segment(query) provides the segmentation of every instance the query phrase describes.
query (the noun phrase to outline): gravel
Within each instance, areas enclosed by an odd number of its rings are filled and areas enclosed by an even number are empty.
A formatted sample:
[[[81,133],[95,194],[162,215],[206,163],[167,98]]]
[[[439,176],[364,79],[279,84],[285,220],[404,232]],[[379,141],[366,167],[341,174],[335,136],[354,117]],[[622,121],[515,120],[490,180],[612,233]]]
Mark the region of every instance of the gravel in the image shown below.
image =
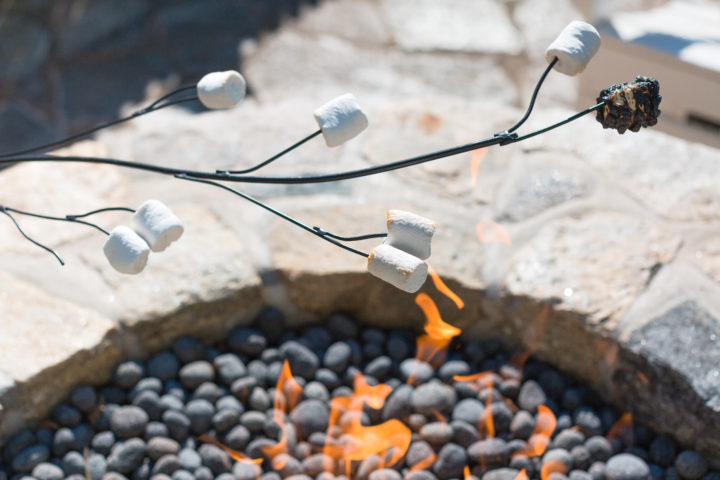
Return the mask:
[[[466,465],[473,474],[465,480],[514,480],[522,468],[533,478],[540,478],[541,466],[556,465],[545,480],[644,480],[649,479],[720,480],[720,473],[710,469],[707,460],[692,450],[681,450],[670,436],[657,435],[642,425],[634,425],[633,435],[607,440],[608,432],[620,416],[587,387],[531,358],[523,368],[509,365],[499,342],[471,343],[452,350],[445,362],[435,366],[412,358],[414,339],[409,331],[359,327],[346,315],[334,315],[322,326],[313,326],[302,331],[286,330],[283,315],[268,308],[259,314],[253,326],[234,329],[224,344],[209,347],[190,337],[179,338],[170,349],[151,356],[146,363],[127,361],[116,366],[111,384],[102,386],[79,385],[52,411],[52,420],[38,430],[24,429],[9,439],[3,448],[0,480],[85,480],[86,468],[91,480],[347,480],[345,469],[349,464],[351,477],[360,480],[464,480]],[[406,424],[413,433],[407,453],[393,466],[376,455],[348,464],[323,454],[324,447],[344,444],[343,428],[368,429],[392,418]],[[345,398],[353,393],[355,375],[362,372],[369,386],[383,383],[392,389],[379,411],[365,405],[360,412],[346,412]],[[275,384],[286,358],[303,392],[281,423],[277,421]],[[556,428],[542,457],[529,458],[523,455],[535,430],[538,405],[545,405],[556,414]],[[228,452],[200,435],[216,438],[225,447],[265,461],[261,466],[233,460]],[[455,376],[489,371],[483,381],[454,381]],[[280,438],[286,448],[272,458],[266,458],[266,447],[276,447]],[[329,432],[331,398],[338,410],[337,423]],[[486,423],[492,418],[495,438],[488,438]],[[364,445],[372,445],[388,436],[382,432]]]

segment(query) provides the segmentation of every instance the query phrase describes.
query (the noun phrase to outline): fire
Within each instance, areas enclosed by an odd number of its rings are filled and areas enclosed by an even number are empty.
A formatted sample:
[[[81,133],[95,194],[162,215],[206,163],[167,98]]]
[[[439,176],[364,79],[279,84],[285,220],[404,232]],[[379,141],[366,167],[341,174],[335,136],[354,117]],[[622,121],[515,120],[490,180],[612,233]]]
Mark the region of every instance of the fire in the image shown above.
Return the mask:
[[[464,467],[463,474],[463,479],[465,479],[466,480],[470,478],[471,474],[469,465],[466,464]]]
[[[485,219],[476,224],[476,230],[478,238],[482,243],[491,243],[495,242],[500,243],[504,243],[508,245],[511,245],[510,237],[506,229],[498,223],[488,219]]]
[[[445,295],[453,301],[456,305],[458,309],[464,309],[464,304],[463,300],[448,287],[441,279],[432,266],[428,262],[428,271],[430,275],[436,289]]]
[[[285,421],[286,413],[292,410],[297,403],[302,393],[302,388],[293,378],[288,361],[285,359],[280,375],[276,384],[276,392],[274,402],[274,408],[273,417],[275,422],[280,426],[281,432],[281,438],[275,445],[267,446],[262,448],[263,453],[271,459],[276,456],[283,453],[288,453],[288,445],[287,436],[285,430]],[[286,462],[281,461],[274,464],[274,468],[281,469],[284,467]]]
[[[427,322],[424,329],[426,333],[417,339],[417,359],[425,361],[429,363],[436,364],[444,360],[436,358],[439,352],[445,353],[451,340],[462,331],[458,328],[444,322],[434,301],[427,294],[421,293],[417,295],[415,303],[421,307],[427,319]]]
[[[525,469],[522,469],[514,479],[515,480],[528,480],[528,476]]]
[[[433,452],[419,462],[414,465],[410,469],[411,472],[419,470],[426,469],[430,468],[435,462],[437,458],[437,454]]]
[[[630,447],[633,442],[633,417],[631,413],[625,412],[621,417],[612,427],[607,435],[608,439],[618,438],[625,446]]]
[[[527,445],[524,449],[519,450],[512,455],[516,456],[523,455],[521,456],[533,457],[542,455],[546,450],[556,426],[556,417],[549,408],[543,405],[539,405],[538,409],[536,425],[530,437],[528,438]]]
[[[547,480],[552,473],[556,473],[566,474],[568,470],[566,465],[562,462],[558,460],[553,460],[542,465],[541,471],[541,480]]]
[[[354,378],[354,394],[353,399],[360,404],[360,408],[362,408],[362,401],[375,410],[378,410],[382,408],[388,395],[392,392],[392,388],[389,385],[381,384],[374,386],[369,385],[362,374],[359,371]]]
[[[492,413],[493,391],[492,393],[493,383],[492,377],[488,376],[484,378],[483,382],[488,390],[488,395],[486,401],[485,409],[483,414],[484,420],[484,424],[485,432],[488,438],[494,438],[495,434],[494,421]]]
[[[481,165],[482,161],[487,153],[487,148],[480,148],[472,151],[471,156],[471,185],[475,186],[479,169]]]
[[[259,465],[264,461],[261,459],[253,459],[249,457],[242,452],[233,449],[224,445],[214,438],[206,434],[202,434],[197,437],[198,440],[213,444],[222,449],[226,451],[235,461]]]

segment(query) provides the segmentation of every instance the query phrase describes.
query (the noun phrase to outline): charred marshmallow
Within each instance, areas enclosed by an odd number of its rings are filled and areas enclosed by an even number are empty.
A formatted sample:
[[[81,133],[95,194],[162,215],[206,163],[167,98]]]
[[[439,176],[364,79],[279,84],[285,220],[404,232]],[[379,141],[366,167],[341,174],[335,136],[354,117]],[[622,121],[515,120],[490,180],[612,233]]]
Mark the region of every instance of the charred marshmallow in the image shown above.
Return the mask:
[[[182,223],[165,204],[157,200],[148,200],[140,206],[131,218],[131,224],[133,228],[147,243],[154,252],[160,252],[166,249],[171,243],[180,238],[184,231]]]
[[[362,132],[368,125],[368,120],[365,114],[359,105],[355,96],[349,93],[334,99],[315,110],[314,116],[322,132],[328,147],[338,146]]]
[[[374,249],[368,257],[368,272],[386,282],[406,292],[413,293],[420,289],[427,277],[428,273],[428,266],[424,261],[417,257],[399,249],[387,244],[381,244]]]
[[[557,56],[558,62],[554,65],[554,69],[567,75],[573,76],[581,73],[598,50],[601,43],[601,39],[596,29],[590,24],[580,21],[572,21],[566,26],[555,40],[550,44],[545,53],[545,57],[549,63]]]
[[[431,254],[431,241],[436,229],[435,223],[428,219],[410,212],[399,210],[389,210],[387,213],[387,222],[388,234],[385,243],[404,251],[423,260],[428,258]]]
[[[150,249],[146,241],[130,228],[126,226],[119,226],[112,230],[103,247],[103,251],[111,266],[120,273],[129,274],[137,274],[141,272],[146,265]]]
[[[245,80],[241,74],[236,71],[213,72],[206,75],[198,82],[197,87],[198,98],[204,106],[210,109],[218,109],[231,108],[235,106],[245,98],[247,86]]]

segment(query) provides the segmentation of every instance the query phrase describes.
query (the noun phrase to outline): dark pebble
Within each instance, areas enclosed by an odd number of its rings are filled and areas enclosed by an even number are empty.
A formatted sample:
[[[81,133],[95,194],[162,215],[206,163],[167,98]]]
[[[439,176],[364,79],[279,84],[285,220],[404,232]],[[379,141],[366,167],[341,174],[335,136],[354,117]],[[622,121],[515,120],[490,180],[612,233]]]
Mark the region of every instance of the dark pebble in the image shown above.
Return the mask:
[[[412,344],[409,340],[407,335],[404,335],[396,331],[390,333],[387,338],[385,345],[386,350],[390,358],[398,362],[411,356]]]
[[[141,392],[133,399],[132,404],[143,409],[147,414],[150,420],[156,421],[160,419],[164,410],[164,408],[159,395],[153,391],[147,390]]]
[[[574,468],[579,469],[586,470],[590,465],[593,459],[590,453],[584,445],[579,445],[572,448],[570,452]]]
[[[468,447],[472,444],[479,440],[479,435],[477,427],[463,421],[452,421],[450,424],[453,432],[452,439],[453,442],[460,445],[464,448]]]
[[[605,463],[601,462],[595,462],[590,465],[588,472],[594,480],[605,480]]]
[[[536,422],[535,418],[527,410],[519,410],[514,416],[509,427],[511,435],[514,438],[528,439],[534,430]]]
[[[411,397],[411,406],[417,412],[426,415],[433,415],[435,411],[440,413],[450,412],[455,404],[457,398],[454,390],[450,387],[444,384],[437,382],[429,382],[421,385],[414,390]]]
[[[214,379],[215,372],[212,364],[205,360],[196,360],[182,367],[179,372],[179,378],[184,387],[191,390],[196,388],[203,383],[211,381]]]
[[[233,474],[231,473],[222,473],[215,478],[215,480],[235,480],[235,478]]]
[[[594,436],[587,439],[584,444],[585,448],[589,451],[592,459],[594,461],[604,462],[608,460],[612,454],[612,447],[609,441],[605,437],[599,436]]]
[[[431,445],[440,446],[451,441],[454,433],[452,427],[445,422],[434,421],[426,424],[420,429],[419,433],[421,438],[431,444]]]
[[[382,382],[392,373],[393,367],[393,362],[391,358],[384,355],[380,355],[370,361],[366,366],[364,370],[364,374],[374,377]]]
[[[193,471],[193,474],[196,480],[213,480],[214,476],[212,472],[209,468],[204,466],[200,466]],[[240,463],[242,462],[237,462]]]
[[[202,399],[189,401],[185,408],[185,414],[190,421],[190,429],[192,433],[197,434],[206,433],[210,428],[212,424],[212,418],[215,412],[214,407],[209,401]]]
[[[110,404],[122,404],[126,402],[127,396],[126,392],[121,388],[117,386],[113,385],[108,385],[100,389],[100,395],[105,405]]]
[[[404,382],[408,382],[417,385],[423,384],[433,377],[434,373],[434,370],[431,365],[423,361],[410,358],[404,360],[400,363],[399,368],[401,378]]]
[[[134,437],[142,435],[149,420],[148,414],[142,409],[136,406],[123,406],[114,411],[110,419],[110,427],[117,439],[122,439]]]
[[[149,459],[145,458],[141,464],[135,469],[131,475],[131,480],[149,480],[151,473],[151,463]]]
[[[214,445],[205,443],[198,448],[198,452],[201,457],[203,465],[207,466],[216,475],[230,471],[232,466],[232,462],[228,454],[220,448]]]
[[[585,471],[581,470],[573,470],[568,474],[568,478],[571,480],[593,480],[593,478],[590,474]]]
[[[315,380],[321,383],[329,389],[327,390],[332,390],[336,388],[341,384],[339,376],[334,372],[326,368],[321,368],[316,371]]]
[[[225,434],[224,441],[227,446],[233,449],[238,450],[244,450],[249,442],[251,437],[251,433],[249,429],[242,425],[237,425]]]
[[[101,480],[105,474],[107,470],[107,462],[106,458],[102,455],[97,453],[93,453],[89,455],[87,464],[90,480]]]
[[[146,444],[140,438],[132,438],[118,444],[113,447],[107,461],[108,469],[124,474],[129,474],[141,464],[146,452]]]
[[[151,471],[151,475],[162,474],[170,476],[176,471],[182,468],[181,462],[177,456],[173,454],[167,454],[157,459],[153,466]]]
[[[494,427],[496,433],[504,433],[509,431],[509,428],[513,418],[513,413],[511,408],[504,402],[494,402],[484,411],[484,416],[492,415]]]
[[[221,397],[229,393],[225,389],[212,382],[204,382],[195,389],[192,395],[192,400],[200,399],[205,400],[213,404]]]
[[[56,431],[53,440],[52,451],[55,456],[60,457],[71,450],[75,449],[76,439],[73,430],[64,426]]]
[[[34,467],[31,476],[38,480],[62,480],[65,476],[62,469],[56,465],[51,463],[46,462],[42,462]]]
[[[362,344],[362,351],[364,359],[368,361],[383,355],[385,351],[383,345],[379,343],[370,342]]]
[[[306,473],[310,476],[315,477],[323,472],[334,472],[335,462],[333,458],[322,453],[316,453],[318,454],[311,455],[304,459],[302,463]]]
[[[315,325],[310,327],[304,332],[300,338],[300,341],[307,345],[311,349],[317,351],[323,351],[327,349],[333,341],[332,335],[330,333],[326,328],[322,326]]]
[[[470,365],[466,362],[462,360],[451,360],[442,364],[438,370],[438,378],[444,382],[448,383],[452,382],[454,377],[467,375],[471,373]]]
[[[132,388],[128,395],[128,397],[131,402],[139,395],[143,392],[147,391],[151,391],[159,395],[162,393],[163,387],[162,381],[160,379],[153,377],[145,377],[136,383]]]
[[[430,457],[435,455],[435,452],[429,443],[425,441],[413,441],[406,452],[406,464],[411,468]]]
[[[146,441],[156,437],[169,437],[169,430],[168,426],[161,422],[157,421],[150,421],[146,427],[144,437]]]
[[[280,473],[284,478],[293,475],[305,474],[305,469],[302,463],[297,459],[291,455],[283,453],[281,453],[274,456],[271,463],[272,468]]]
[[[671,437],[664,435],[659,435],[650,443],[649,454],[650,460],[661,467],[667,467],[671,466],[676,455],[676,447],[675,443]]]
[[[236,355],[231,353],[225,353],[227,354],[222,354],[215,358],[214,363],[220,380],[226,385],[231,386],[234,381],[247,375],[248,371],[247,368],[240,358]]]
[[[567,380],[565,376],[554,370],[544,370],[539,376],[537,380],[540,385],[546,394],[554,398],[559,400],[562,396],[567,384]]]
[[[179,380],[169,380],[164,383],[163,393],[167,395],[172,395],[183,401],[185,401],[187,394],[186,390],[182,384]]]
[[[270,347],[265,349],[261,354],[258,360],[254,360],[249,363],[257,362],[265,364],[271,363],[275,361],[282,361],[282,356],[277,348]]]
[[[654,480],[663,480],[664,475],[664,471],[663,468],[655,464],[648,464],[649,470],[650,470],[651,478]],[[712,480],[710,479],[706,479],[704,475],[701,480]],[[716,480],[720,480],[720,479],[716,479]]]
[[[167,426],[170,437],[180,442],[184,441],[189,435],[191,423],[188,417],[182,412],[171,410],[166,410],[162,416],[162,422]]]
[[[259,385],[259,380],[252,376],[240,378],[231,384],[230,390],[233,395],[242,401],[245,402],[254,388]]]
[[[236,480],[257,480],[261,473],[261,468],[257,465],[251,463],[241,462],[236,462],[232,468],[232,472]]]
[[[174,472],[171,476],[172,480],[195,480],[195,478],[193,474],[186,470],[182,469]],[[233,478],[231,474],[231,479],[234,480],[234,476]]]
[[[542,458],[542,465],[544,466],[552,464],[552,471],[556,471],[564,474],[570,471],[572,468],[573,463],[570,454],[566,450],[559,448],[554,448],[545,452]]]
[[[229,335],[227,339],[228,347],[233,351],[252,357],[256,357],[267,347],[267,341],[264,335],[256,329],[244,327],[240,327],[233,330]]]
[[[713,470],[706,473],[701,479],[702,480],[720,480],[720,472],[716,471]]]
[[[261,310],[255,318],[253,322],[253,326],[264,335],[268,343],[273,344],[277,344],[285,333],[285,318],[283,313],[275,307],[266,307]]]
[[[559,432],[554,438],[552,442],[552,448],[561,448],[569,451],[573,448],[584,443],[585,437],[582,433],[574,429],[566,429]]]
[[[679,453],[675,459],[674,467],[682,478],[689,480],[696,480],[701,478],[706,472],[709,466],[707,460],[697,452],[689,450],[686,450]]]
[[[68,404],[58,404],[53,408],[52,415],[55,421],[62,426],[67,427],[73,427],[79,424],[82,419],[82,413],[76,408]]]
[[[486,473],[482,476],[482,480],[514,480],[518,475],[521,472],[512,468],[501,468],[499,469],[493,470]],[[461,476],[457,478],[462,478]],[[550,477],[547,478],[550,480]]]
[[[27,447],[15,455],[12,461],[12,469],[18,472],[31,472],[34,467],[41,463],[46,461],[50,457],[50,452],[47,446],[38,444]]]
[[[129,480],[125,476],[120,473],[116,472],[108,472],[103,476],[102,480]]]
[[[292,372],[294,376],[299,376],[308,380],[312,380],[319,366],[320,362],[316,354],[311,350],[297,341],[287,341],[280,346],[279,350],[284,359],[288,360]]]
[[[503,466],[508,462],[509,450],[506,442],[499,438],[489,438],[477,442],[469,446],[467,450],[469,457],[474,461],[490,467]]]
[[[7,442],[4,447],[4,455],[6,460],[9,461],[19,453],[37,442],[36,434],[31,429],[24,429],[13,435]]]
[[[599,435],[602,433],[602,423],[599,417],[595,411],[588,407],[583,407],[581,406],[575,410],[573,417],[574,423],[582,429],[588,436]]]
[[[238,424],[239,420],[240,414],[237,410],[229,409],[224,409],[216,411],[212,418],[212,425],[215,430],[220,433],[226,432],[233,427]]]
[[[641,459],[635,455],[624,453],[612,456],[605,465],[605,476],[606,480],[651,480],[650,470],[646,463]]]
[[[462,421],[472,425],[477,425],[479,421],[483,418],[484,411],[485,409],[481,401],[474,398],[465,398],[456,403],[452,411],[452,420]]]
[[[521,409],[526,410],[532,413],[536,412],[539,405],[547,405],[547,397],[541,386],[535,380],[527,380],[522,385],[518,394],[518,405]]]
[[[452,443],[447,443],[441,448],[433,465],[432,469],[436,476],[441,480],[447,480],[455,478],[463,478],[463,470],[468,460],[465,449],[459,445]]]
[[[170,438],[162,437],[155,437],[148,441],[146,447],[147,456],[153,461],[157,461],[161,457],[168,455],[173,455],[178,453],[180,449],[180,446],[178,442]]]
[[[91,412],[97,405],[98,398],[97,393],[93,387],[89,385],[85,385],[75,388],[72,392],[70,398],[71,404],[81,411],[87,413]]]
[[[325,432],[328,426],[329,414],[328,407],[322,402],[313,399],[300,402],[291,412],[290,417],[296,426],[302,438],[308,438],[313,432]]]
[[[570,387],[565,390],[562,395],[560,404],[562,408],[569,411],[573,411],[583,404],[584,397],[583,392],[581,389]]]
[[[437,480],[437,478],[434,474],[427,470],[415,470],[417,471],[412,471],[408,473],[404,476],[403,480]]]
[[[562,412],[557,415],[556,420],[556,427],[555,431],[561,431],[569,429],[573,426],[573,422],[572,418],[568,412]]]
[[[230,395],[226,395],[221,397],[215,402],[215,406],[217,411],[224,410],[231,410],[241,414],[245,411],[243,404],[235,397]]]
[[[131,389],[144,375],[144,368],[138,361],[126,361],[119,364],[116,368],[113,377],[114,383],[119,387],[125,389]]]
[[[380,469],[376,470],[369,474],[368,480],[403,480],[401,475],[398,471],[388,468]]]
[[[65,475],[80,474],[84,474],[85,466],[85,461],[83,455],[77,451],[70,451],[64,455],[62,459],[60,464]]]
[[[675,468],[676,467],[667,467],[669,468],[665,469],[663,477],[664,477],[664,480],[682,480],[679,474]]]
[[[202,459],[199,453],[195,450],[191,448],[183,448],[177,454],[182,468],[188,471],[194,471],[202,466]]]
[[[250,408],[255,410],[262,411],[269,409],[272,404],[269,396],[266,390],[260,387],[256,387],[251,392],[247,402]]]
[[[384,405],[382,411],[382,420],[386,421],[394,418],[399,419],[406,419],[412,412],[411,399],[414,388],[408,385],[402,385],[391,392]]]
[[[171,380],[177,376],[180,365],[178,357],[173,353],[169,351],[164,351],[155,355],[148,361],[147,368],[148,373],[150,376],[158,378],[163,381]]]
[[[99,453],[107,456],[115,442],[115,435],[110,431],[103,431],[94,435],[91,441],[91,445],[92,449]]]
[[[326,328],[335,339],[342,340],[352,338],[357,338],[359,330],[357,323],[349,317],[343,314],[332,314],[325,323]]]
[[[177,339],[174,343],[172,349],[176,356],[177,356],[181,363],[185,364],[202,359],[204,354],[204,345],[198,340],[191,337],[185,336]]]

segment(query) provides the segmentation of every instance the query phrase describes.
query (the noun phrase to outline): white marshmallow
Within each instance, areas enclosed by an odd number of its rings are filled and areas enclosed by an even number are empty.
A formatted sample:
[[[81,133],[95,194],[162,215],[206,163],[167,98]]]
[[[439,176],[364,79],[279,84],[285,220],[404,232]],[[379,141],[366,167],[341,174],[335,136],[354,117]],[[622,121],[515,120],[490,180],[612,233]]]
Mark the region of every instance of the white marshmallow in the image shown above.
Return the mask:
[[[171,243],[180,238],[184,231],[184,229],[181,221],[168,207],[158,200],[148,200],[141,205],[131,217],[131,224],[133,228],[147,243],[154,252],[160,252],[166,249]]]
[[[368,120],[365,114],[359,105],[355,96],[348,93],[334,99],[315,110],[314,116],[322,132],[328,147],[338,146],[362,132],[368,125]]]
[[[413,293],[417,291],[424,283],[428,274],[428,267],[426,263],[420,259],[408,253],[387,244],[381,244],[374,249],[368,257],[368,272],[377,277],[406,292]]]
[[[245,98],[247,86],[245,80],[241,74],[236,71],[213,72],[205,75],[197,84],[197,90],[198,98],[204,106],[210,109],[216,109],[231,108],[235,106]]]
[[[137,233],[127,226],[119,226],[112,230],[103,247],[103,251],[111,266],[120,273],[129,274],[137,274],[141,272],[146,265],[150,249],[148,245]]]
[[[423,260],[428,258],[431,254],[431,243],[433,235],[436,229],[435,223],[428,219],[410,212],[398,210],[389,210],[387,213],[387,222],[388,234],[385,243],[402,250]]]
[[[555,40],[550,44],[545,53],[546,59],[549,63],[557,56],[558,62],[554,65],[554,69],[562,73],[572,76],[581,73],[598,50],[601,43],[601,39],[596,29],[590,24],[580,21],[572,21],[566,26]]]

